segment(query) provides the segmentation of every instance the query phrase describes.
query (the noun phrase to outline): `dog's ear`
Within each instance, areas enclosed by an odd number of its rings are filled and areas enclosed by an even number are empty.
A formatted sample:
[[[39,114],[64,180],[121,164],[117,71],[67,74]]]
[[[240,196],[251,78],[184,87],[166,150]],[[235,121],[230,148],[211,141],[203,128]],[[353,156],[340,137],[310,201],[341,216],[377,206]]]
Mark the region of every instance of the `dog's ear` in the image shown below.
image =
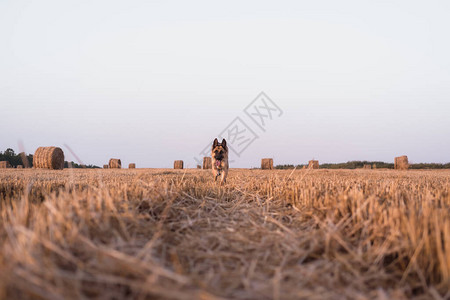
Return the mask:
[[[227,147],[227,143],[225,139],[223,139],[221,144],[223,148],[227,150],[228,148]]]
[[[216,137],[213,143],[212,148],[213,149],[218,146],[218,140]]]

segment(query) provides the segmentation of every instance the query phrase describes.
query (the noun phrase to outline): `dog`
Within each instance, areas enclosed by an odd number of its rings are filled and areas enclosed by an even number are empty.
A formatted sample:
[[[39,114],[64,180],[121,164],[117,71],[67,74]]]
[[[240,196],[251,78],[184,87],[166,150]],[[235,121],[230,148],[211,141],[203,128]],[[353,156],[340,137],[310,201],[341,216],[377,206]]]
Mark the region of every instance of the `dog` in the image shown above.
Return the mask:
[[[229,167],[228,158],[228,150],[227,143],[224,138],[220,144],[216,138],[213,143],[211,152],[212,162],[212,169],[214,177],[214,181],[217,181],[218,177],[221,177],[220,183],[222,184],[226,183],[226,181],[228,174]]]

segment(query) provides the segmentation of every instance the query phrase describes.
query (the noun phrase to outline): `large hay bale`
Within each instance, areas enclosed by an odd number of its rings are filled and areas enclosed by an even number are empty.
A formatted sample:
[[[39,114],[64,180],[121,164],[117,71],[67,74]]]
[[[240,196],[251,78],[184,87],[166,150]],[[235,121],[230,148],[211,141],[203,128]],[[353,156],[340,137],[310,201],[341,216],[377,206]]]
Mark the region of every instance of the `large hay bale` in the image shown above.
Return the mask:
[[[364,164],[363,169],[372,169],[372,166],[369,164]]]
[[[35,152],[33,159],[33,168],[40,168],[60,170],[64,169],[64,153],[61,148],[57,147],[39,147]]]
[[[395,158],[394,165],[394,169],[401,170],[407,170],[409,167],[408,158],[405,154],[404,156],[396,157]]]
[[[16,168],[19,169],[23,169],[23,165],[17,165]]]
[[[266,170],[273,170],[273,159],[271,158],[265,158],[261,160],[261,169]]]
[[[121,161],[122,160],[118,159],[111,158],[109,161],[109,168],[116,168],[120,169],[121,167]]]
[[[134,163],[130,163],[129,165],[129,169],[135,169],[136,168],[136,164]]]
[[[7,161],[0,161],[0,168],[11,168],[11,166],[9,162]]]
[[[308,165],[308,169],[319,169],[319,161],[317,160],[310,160]]]
[[[203,160],[203,169],[212,169],[212,158],[210,157],[204,157]]]
[[[184,162],[181,160],[177,160],[175,161],[174,162],[174,169],[183,169],[184,167]]]
[[[104,169],[108,169],[109,166],[106,164],[104,165],[103,166]]]

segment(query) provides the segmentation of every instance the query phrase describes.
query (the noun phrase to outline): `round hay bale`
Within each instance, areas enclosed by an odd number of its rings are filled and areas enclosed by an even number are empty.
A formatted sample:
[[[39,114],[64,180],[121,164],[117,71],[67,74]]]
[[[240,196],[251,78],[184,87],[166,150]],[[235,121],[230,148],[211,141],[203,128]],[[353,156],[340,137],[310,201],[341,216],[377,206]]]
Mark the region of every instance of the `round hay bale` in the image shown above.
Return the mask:
[[[103,166],[104,169],[108,169],[108,165],[106,164],[104,165]]]
[[[0,168],[11,168],[11,166],[9,162],[7,161],[0,161]]]
[[[118,159],[111,158],[109,161],[109,168],[116,168],[120,169],[121,167],[121,161],[122,160]]]
[[[404,156],[396,157],[395,158],[394,165],[394,169],[401,170],[407,170],[409,167],[408,157],[405,154]]]
[[[64,167],[64,153],[61,148],[57,147],[39,147],[35,152],[33,159],[33,167],[36,168],[52,169],[57,170],[62,170]]]
[[[212,158],[210,157],[204,157],[203,160],[203,169],[212,169]]]
[[[176,160],[174,163],[174,169],[183,169],[184,167],[184,162],[181,160]]]
[[[201,165],[197,165],[197,169],[201,169],[203,167]]]
[[[372,166],[369,164],[364,164],[363,169],[372,169]]]
[[[264,158],[263,160],[262,158],[261,165],[261,169],[266,170],[273,170],[273,159],[271,158]]]
[[[308,166],[309,169],[319,169],[319,161],[317,160],[310,160]]]
[[[134,163],[130,163],[129,165],[129,169],[135,169],[136,168],[136,164]]]
[[[19,169],[23,169],[23,165],[17,165],[17,167],[15,168]]]

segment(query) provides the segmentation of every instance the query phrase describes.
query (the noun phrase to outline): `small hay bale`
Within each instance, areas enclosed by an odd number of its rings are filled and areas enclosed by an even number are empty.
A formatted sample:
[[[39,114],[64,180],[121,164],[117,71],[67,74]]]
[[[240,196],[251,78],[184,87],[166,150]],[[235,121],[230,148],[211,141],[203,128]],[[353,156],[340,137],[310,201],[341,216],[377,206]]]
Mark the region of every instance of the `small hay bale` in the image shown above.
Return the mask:
[[[104,169],[108,169],[109,166],[106,164],[104,165],[103,166]]]
[[[39,147],[35,152],[33,159],[33,167],[36,168],[52,169],[57,170],[62,170],[64,167],[64,153],[61,148],[57,147]]]
[[[17,165],[17,167],[15,168],[19,169],[23,169],[23,165]]]
[[[261,160],[261,169],[266,170],[273,170],[273,159],[271,158],[265,158]]]
[[[130,163],[129,165],[129,169],[135,169],[136,168],[136,164],[134,163]]]
[[[203,160],[203,169],[212,169],[212,158],[210,157],[204,157]]]
[[[375,163],[372,165],[372,169],[376,169],[377,167]]]
[[[308,169],[319,169],[319,161],[315,160],[310,160],[308,164]]]
[[[369,164],[364,164],[363,169],[372,169],[372,166]]]
[[[116,168],[120,169],[121,167],[121,161],[122,160],[118,159],[111,158],[109,161],[109,168]]]
[[[310,160],[308,165],[308,169],[319,169],[319,161],[317,160]]]
[[[0,168],[11,168],[11,166],[9,162],[7,161],[0,161]]]
[[[181,160],[177,160],[175,161],[174,162],[174,169],[183,169],[184,167],[184,162]]]
[[[395,158],[394,165],[394,169],[399,170],[407,170],[409,167],[408,158],[405,154],[404,156],[396,157]]]
[[[203,167],[201,165],[197,165],[197,169],[201,169]]]

